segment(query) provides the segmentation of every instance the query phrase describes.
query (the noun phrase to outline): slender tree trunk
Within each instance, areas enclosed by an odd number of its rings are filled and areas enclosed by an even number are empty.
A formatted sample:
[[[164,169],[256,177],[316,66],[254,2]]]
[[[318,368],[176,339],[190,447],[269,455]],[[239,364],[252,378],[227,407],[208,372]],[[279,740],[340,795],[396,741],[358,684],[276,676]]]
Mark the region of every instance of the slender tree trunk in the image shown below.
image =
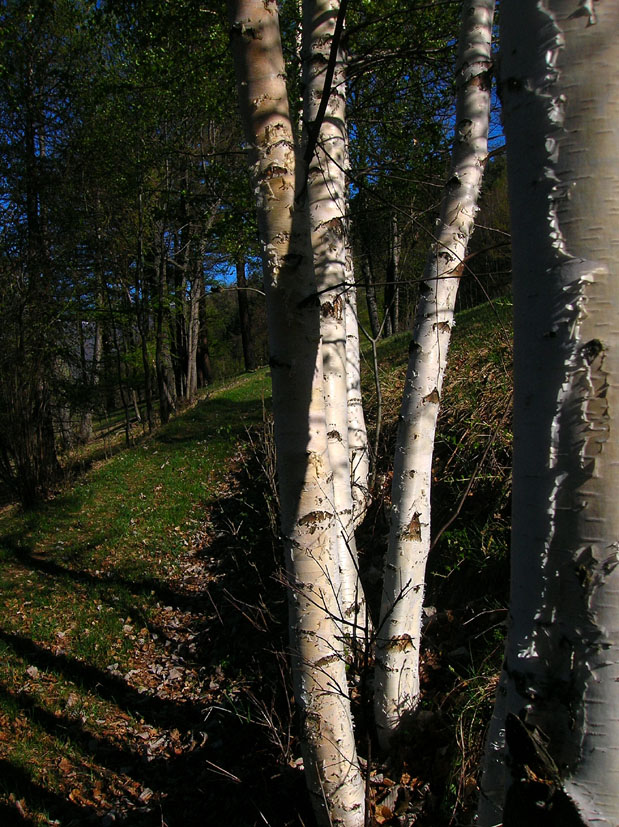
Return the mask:
[[[369,447],[361,391],[361,371],[359,330],[357,316],[356,289],[351,251],[347,247],[346,256],[346,283],[345,306],[347,382],[348,416],[348,444],[353,506],[353,522],[354,528],[360,524],[367,510],[370,501],[369,478],[370,466]]]
[[[382,334],[384,338],[389,338],[394,332],[392,324],[392,318],[391,311],[393,304],[393,285],[389,279],[390,276],[389,267],[387,267],[384,287],[383,292],[383,311]]]
[[[390,296],[389,305],[386,309],[390,317],[392,333],[397,333],[399,328],[399,276],[400,245],[401,243],[397,215],[393,214],[390,221],[390,234],[389,261],[387,271],[387,281],[390,287]]]
[[[187,276],[190,266],[190,258],[188,254],[190,239],[189,219],[187,213],[184,196],[181,196],[181,213],[183,226],[177,237],[177,254],[175,258],[176,266],[174,273],[174,307],[173,320],[174,362],[177,398],[185,397],[187,360],[186,300]],[[188,181],[184,186],[188,187]]]
[[[453,320],[456,294],[467,244],[473,228],[483,168],[486,160],[491,78],[491,40],[494,0],[467,0],[463,7],[457,68],[456,135],[454,141],[451,172],[443,198],[436,240],[427,259],[416,316],[396,447],[392,491],[391,529],[385,567],[380,626],[377,637],[375,713],[380,741],[385,747],[405,714],[415,708],[419,694],[419,651],[426,562],[430,547],[430,497],[433,444],[444,372]]]
[[[378,338],[381,328],[378,310],[378,305],[376,296],[376,292],[371,263],[369,255],[364,255],[361,261],[361,265],[365,288],[366,300],[368,310],[371,332],[374,339]]]
[[[101,268],[99,267],[98,252],[96,265],[94,298],[95,304],[95,326],[91,369],[87,379],[89,386],[90,384],[92,395],[92,405],[93,411],[100,409],[101,401],[99,387],[101,383],[102,373],[102,367],[104,363],[104,293],[101,281]]]
[[[120,346],[118,339],[118,332],[113,307],[111,293],[109,287],[106,289],[109,314],[116,359],[117,377],[120,398],[125,418],[125,441],[128,446],[130,443],[130,418],[129,409],[122,373],[122,364]]]
[[[334,507],[338,526],[337,541],[341,590],[339,597],[345,633],[355,635],[355,625],[365,628],[365,602],[359,575],[353,520],[353,503],[349,460],[346,315],[345,311],[347,236],[345,163],[347,158],[347,143],[345,113],[345,53],[339,47],[327,107],[317,138],[315,151],[309,160],[308,192],[315,274],[320,303],[324,392],[330,465],[333,473]],[[310,131],[315,122],[323,95],[326,72],[339,9],[339,0],[305,0],[303,30],[304,119]]]
[[[245,274],[245,259],[239,258],[236,263],[237,285],[238,307],[245,371],[251,371],[256,367],[251,337],[251,323],[249,309],[249,303],[247,293],[247,284]]]
[[[135,417],[137,422],[141,422],[142,418],[139,405],[139,397],[137,392],[135,388],[131,388],[131,393],[132,403]]]
[[[301,717],[306,770],[317,817],[321,824],[360,826],[364,824],[364,789],[357,762],[342,647],[338,639],[337,616],[338,563],[333,555],[335,523],[323,395],[319,321],[315,303],[316,289],[313,271],[308,212],[303,198],[294,199],[304,188],[303,165],[295,161],[294,135],[289,113],[276,0],[229,0],[239,97],[256,193],[266,289],[281,518],[290,588],[290,623],[295,695]]]
[[[151,431],[154,423],[152,397],[152,382],[150,360],[148,349],[148,302],[146,294],[146,287],[144,277],[144,252],[143,243],[144,239],[143,214],[143,197],[141,187],[138,196],[138,239],[137,262],[135,277],[135,303],[137,326],[140,339],[140,349],[144,374],[144,387],[148,430]]]
[[[188,311],[188,320],[187,373],[186,398],[189,402],[196,396],[198,382],[197,371],[197,358],[200,322],[199,317],[199,305],[204,296],[204,280],[201,270],[202,263],[198,258],[193,269],[195,270],[190,293],[190,299]]]
[[[160,253],[157,268],[157,301],[156,324],[156,350],[155,357],[160,413],[161,422],[164,424],[169,421],[171,413],[176,410],[177,402],[176,391],[170,348],[169,305],[166,268],[167,262],[165,240],[162,235],[160,239]]]
[[[370,483],[370,452],[361,391],[361,356],[359,330],[357,311],[357,293],[351,239],[351,225],[350,212],[347,210],[346,223],[345,278],[346,285],[345,306],[348,421],[348,442],[351,486],[353,503],[353,528],[360,526],[371,500]],[[349,137],[346,130],[345,154],[347,175],[350,168]]]
[[[393,221],[390,217],[389,226],[388,258],[386,267],[383,294],[383,334],[385,338],[389,337],[394,334],[396,330],[393,324],[395,298],[396,294],[396,287],[395,282],[396,272],[394,256]]]
[[[198,381],[199,387],[204,387],[212,383],[213,379],[213,372],[210,357],[208,332],[206,316],[206,304],[203,299],[199,304],[199,334],[197,358]]]
[[[513,240],[515,355],[513,514],[510,618],[505,669],[505,713],[492,734],[504,730],[509,754],[504,825],[619,825],[619,474],[619,442],[613,415],[619,404],[619,332],[617,321],[619,226],[619,5],[559,0],[506,0],[501,4],[502,22],[501,85],[504,103]],[[491,760],[483,792],[492,805],[481,812],[484,827],[501,817],[503,793]],[[501,749],[495,747],[490,755],[501,760]]]
[[[57,456],[52,411],[50,383],[55,369],[52,359],[39,341],[37,349],[41,358],[32,357],[31,348],[32,328],[38,329],[44,337],[48,335],[50,308],[53,302],[51,265],[49,253],[44,201],[37,152],[37,136],[40,156],[45,154],[45,138],[37,131],[37,125],[42,119],[33,80],[33,66],[28,64],[25,74],[25,89],[24,160],[26,207],[26,267],[28,301],[20,318],[20,349],[23,356],[17,369],[24,370],[23,382],[25,389],[16,394],[15,399],[22,403],[15,406],[21,426],[18,432],[21,436],[20,443],[14,448],[20,458],[17,462],[21,467],[17,474],[22,502],[29,506],[47,494],[60,475],[60,467]],[[31,312],[35,307],[37,317],[33,319]]]

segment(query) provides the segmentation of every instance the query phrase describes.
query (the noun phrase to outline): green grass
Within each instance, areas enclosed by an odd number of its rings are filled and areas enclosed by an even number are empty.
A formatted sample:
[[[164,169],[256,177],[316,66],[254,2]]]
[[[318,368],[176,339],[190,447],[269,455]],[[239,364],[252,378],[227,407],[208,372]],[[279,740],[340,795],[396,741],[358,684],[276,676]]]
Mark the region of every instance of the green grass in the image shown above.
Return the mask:
[[[0,787],[0,808],[20,799],[33,823],[47,824],[72,792],[58,766],[63,761],[85,768],[73,781],[83,799],[102,773],[88,753],[88,745],[126,720],[129,727],[140,729],[139,718],[114,700],[114,692],[124,693],[121,677],[136,664],[136,650],[155,660],[166,639],[156,634],[163,606],[184,599],[176,587],[197,531],[202,527],[208,505],[218,496],[236,446],[246,428],[260,421],[271,392],[266,369],[218,388],[150,437],[94,466],[52,500],[29,512],[11,506],[0,515],[0,730],[0,760],[12,781]]]

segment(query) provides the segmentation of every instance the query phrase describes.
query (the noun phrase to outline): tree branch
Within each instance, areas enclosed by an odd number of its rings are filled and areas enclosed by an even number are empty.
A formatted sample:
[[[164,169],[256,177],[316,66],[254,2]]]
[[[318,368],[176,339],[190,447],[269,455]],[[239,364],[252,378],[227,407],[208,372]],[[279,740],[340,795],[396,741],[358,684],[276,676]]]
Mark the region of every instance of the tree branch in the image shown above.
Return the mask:
[[[331,88],[337,60],[337,54],[341,42],[348,0],[341,0],[331,45],[325,76],[321,100],[315,121],[307,122],[307,131],[308,139],[303,158],[306,169],[305,182],[309,171],[309,165],[315,151],[331,92]]]

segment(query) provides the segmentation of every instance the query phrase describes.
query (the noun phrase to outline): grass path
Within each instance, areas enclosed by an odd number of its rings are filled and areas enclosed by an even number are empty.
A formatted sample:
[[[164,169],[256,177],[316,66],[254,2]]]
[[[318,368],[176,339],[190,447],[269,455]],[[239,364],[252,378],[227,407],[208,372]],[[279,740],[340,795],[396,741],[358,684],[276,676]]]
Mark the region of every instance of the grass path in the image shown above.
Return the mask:
[[[247,713],[234,714],[236,700],[248,686],[248,678],[235,662],[255,618],[244,621],[242,601],[227,585],[230,567],[238,569],[244,519],[237,499],[229,515],[225,508],[233,493],[230,470],[239,460],[236,447],[245,427],[262,420],[263,397],[269,393],[265,370],[215,392],[147,440],[100,465],[40,509],[27,513],[9,509],[0,519],[0,823],[5,824],[191,825],[217,823],[215,816],[233,824],[237,801],[231,788],[243,787],[245,796],[257,779],[245,785],[241,746],[222,737],[221,728],[234,732]],[[259,804],[251,817],[236,824],[259,822]],[[258,753],[262,739],[251,737]]]

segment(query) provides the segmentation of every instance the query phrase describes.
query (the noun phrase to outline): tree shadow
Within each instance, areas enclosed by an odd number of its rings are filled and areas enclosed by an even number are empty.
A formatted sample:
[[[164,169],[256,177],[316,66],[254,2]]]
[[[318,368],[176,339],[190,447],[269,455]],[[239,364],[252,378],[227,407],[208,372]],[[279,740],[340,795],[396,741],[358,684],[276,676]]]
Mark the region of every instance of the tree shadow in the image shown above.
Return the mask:
[[[2,785],[13,793],[16,802],[24,801],[29,803],[34,803],[39,807],[49,813],[52,819],[61,819],[62,824],[84,825],[96,823],[100,819],[95,819],[93,813],[86,808],[65,799],[46,788],[32,781],[31,777],[23,769],[4,759],[0,759],[0,777]],[[0,814],[4,826],[14,825],[35,824],[36,823],[20,813],[17,802],[15,808],[7,805],[0,806]]]
[[[18,655],[39,669],[57,673],[81,687],[94,692],[103,699],[114,703],[126,711],[136,715],[157,726],[190,726],[202,720],[201,710],[196,704],[189,701],[176,702],[139,692],[128,684],[124,679],[103,671],[85,662],[61,653],[55,654],[24,636],[0,630],[0,640],[8,646]]]
[[[182,734],[178,754],[172,748],[164,755],[147,755],[127,737],[92,733],[87,724],[65,712],[51,713],[29,692],[3,691],[24,715],[53,738],[73,745],[92,764],[120,774],[153,793],[151,810],[114,811],[117,824],[177,827],[220,823],[248,827],[267,824],[280,827],[314,824],[303,775],[298,768],[298,745],[291,733],[293,703],[287,667],[287,595],[280,579],[279,542],[276,547],[265,512],[266,482],[257,482],[261,475],[257,459],[250,459],[229,483],[231,494],[211,503],[210,515],[215,539],[195,550],[194,556],[208,573],[208,588],[198,595],[186,594],[159,581],[133,581],[115,575],[99,576],[85,570],[68,568],[47,555],[42,559],[16,534],[4,539],[14,561],[57,580],[109,586],[110,596],[123,589],[135,594],[154,591],[157,599],[172,607],[171,616],[180,611],[191,613],[177,618],[192,627],[194,647],[176,650],[180,661],[204,674],[207,691],[201,699],[162,698],[148,692],[140,693],[123,678],[63,653],[54,654],[25,635],[0,630],[0,640],[30,665],[62,677],[150,725]],[[62,824],[88,824],[95,814],[93,809],[75,814],[70,801],[60,817]],[[173,641],[173,635],[157,621],[149,625],[160,638],[158,645]],[[23,788],[23,797],[34,803],[43,801],[34,783]],[[56,812],[61,812],[61,796],[48,792]],[[194,732],[196,745],[189,745]]]
[[[131,579],[119,576],[112,571],[107,571],[97,574],[87,570],[62,565],[47,556],[43,557],[36,553],[32,544],[26,542],[20,534],[5,534],[2,538],[2,546],[14,559],[17,563],[34,571],[39,571],[56,578],[86,585],[95,585],[111,589],[118,587],[125,589],[135,595],[152,595],[161,602],[185,611],[192,611],[204,604],[204,598],[193,594],[186,594],[169,586],[161,580],[150,577],[142,577]],[[74,555],[76,560],[80,560],[92,545],[92,539],[86,543],[63,549],[63,554],[68,556]]]
[[[263,409],[263,401],[259,399],[242,400],[236,401],[223,398],[210,398],[199,403],[193,408],[185,412],[183,416],[176,417],[158,431],[153,438],[153,442],[168,445],[180,444],[206,439],[223,430],[232,437],[243,433],[246,427],[261,421]]]

